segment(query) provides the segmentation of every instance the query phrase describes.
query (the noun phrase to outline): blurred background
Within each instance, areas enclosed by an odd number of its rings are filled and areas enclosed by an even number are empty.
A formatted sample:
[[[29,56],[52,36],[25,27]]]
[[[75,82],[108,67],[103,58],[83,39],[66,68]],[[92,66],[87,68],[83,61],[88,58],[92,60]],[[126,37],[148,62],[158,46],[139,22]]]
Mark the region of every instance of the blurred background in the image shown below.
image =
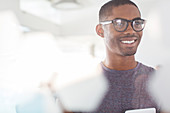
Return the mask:
[[[104,58],[104,48],[102,40],[95,32],[95,27],[98,22],[98,12],[100,7],[104,3],[109,0],[0,0],[0,11],[9,9],[15,12],[19,21],[21,26],[21,30],[25,33],[37,31],[43,31],[52,33],[55,37],[57,41],[59,47],[63,52],[68,53],[73,53],[75,52],[81,54],[91,55],[100,59]],[[139,7],[142,13],[142,17],[147,20],[147,24],[146,28],[144,32],[143,40],[136,55],[136,59],[148,65],[155,66],[159,65],[158,56],[157,52],[161,50],[157,45],[157,42],[163,41],[162,32],[162,26],[161,22],[163,18],[160,16],[162,13],[158,11],[158,8],[164,8],[164,5],[167,5],[168,0],[158,1],[160,0],[133,0]]]

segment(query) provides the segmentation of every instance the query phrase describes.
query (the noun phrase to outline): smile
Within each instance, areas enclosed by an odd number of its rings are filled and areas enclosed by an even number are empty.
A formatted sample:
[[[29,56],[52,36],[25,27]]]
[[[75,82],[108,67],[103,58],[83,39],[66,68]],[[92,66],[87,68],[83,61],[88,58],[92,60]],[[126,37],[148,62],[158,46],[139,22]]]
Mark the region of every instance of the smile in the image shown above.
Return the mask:
[[[129,44],[134,43],[136,41],[134,40],[130,41],[122,41],[122,43]]]
[[[127,44],[131,44],[135,42],[137,40],[124,40],[120,42],[123,42],[121,43]]]

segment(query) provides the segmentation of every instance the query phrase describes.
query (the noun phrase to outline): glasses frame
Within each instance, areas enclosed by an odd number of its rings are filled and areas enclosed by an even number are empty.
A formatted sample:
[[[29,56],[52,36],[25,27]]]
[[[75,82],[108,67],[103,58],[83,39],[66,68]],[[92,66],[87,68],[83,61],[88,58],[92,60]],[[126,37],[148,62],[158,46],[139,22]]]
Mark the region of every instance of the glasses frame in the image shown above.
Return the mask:
[[[135,18],[131,20],[129,20],[121,18],[116,18],[112,20],[104,21],[100,22],[100,24],[104,25],[111,24],[112,23],[114,27],[114,29],[118,32],[122,32],[126,31],[129,25],[128,23],[130,22],[131,23],[131,27],[132,27],[134,31],[138,32],[142,31],[145,27],[146,21],[145,19],[137,18]],[[117,19],[123,20],[127,22],[126,26],[124,30],[120,31],[115,28],[114,21],[119,20]],[[140,30],[139,31],[134,29],[133,24],[133,22],[136,20],[142,20],[144,23],[144,27]]]

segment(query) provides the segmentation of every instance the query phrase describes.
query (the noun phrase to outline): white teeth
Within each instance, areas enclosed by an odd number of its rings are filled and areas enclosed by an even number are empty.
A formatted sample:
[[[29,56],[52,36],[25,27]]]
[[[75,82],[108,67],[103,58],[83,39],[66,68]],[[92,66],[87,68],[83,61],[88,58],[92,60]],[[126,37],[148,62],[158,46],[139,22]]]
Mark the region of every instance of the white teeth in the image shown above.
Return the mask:
[[[135,42],[135,40],[131,40],[133,41],[121,41],[121,42],[126,44],[130,44]]]

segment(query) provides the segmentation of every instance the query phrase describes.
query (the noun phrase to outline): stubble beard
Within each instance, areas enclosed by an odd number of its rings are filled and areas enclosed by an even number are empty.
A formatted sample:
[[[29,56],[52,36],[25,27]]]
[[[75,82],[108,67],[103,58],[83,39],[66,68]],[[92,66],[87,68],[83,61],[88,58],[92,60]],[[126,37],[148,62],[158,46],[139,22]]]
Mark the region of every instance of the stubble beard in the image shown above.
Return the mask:
[[[129,52],[123,53],[123,56],[132,56],[136,54],[136,51],[132,51],[134,52]]]

